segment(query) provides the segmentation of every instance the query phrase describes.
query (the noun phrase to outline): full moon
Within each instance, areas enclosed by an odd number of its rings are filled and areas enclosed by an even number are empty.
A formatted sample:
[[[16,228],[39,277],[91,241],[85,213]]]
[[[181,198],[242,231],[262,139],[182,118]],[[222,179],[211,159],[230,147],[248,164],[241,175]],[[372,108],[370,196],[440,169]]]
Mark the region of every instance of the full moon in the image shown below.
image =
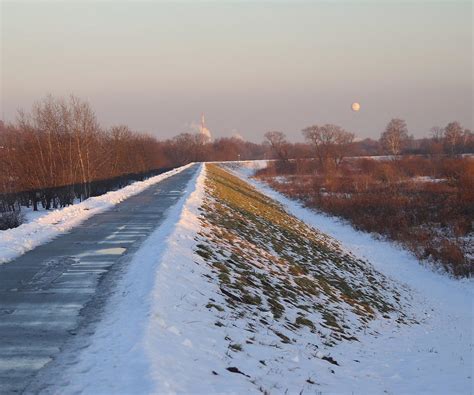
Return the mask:
[[[354,102],[351,107],[353,111],[355,111],[356,112],[360,110],[360,104],[358,102]]]

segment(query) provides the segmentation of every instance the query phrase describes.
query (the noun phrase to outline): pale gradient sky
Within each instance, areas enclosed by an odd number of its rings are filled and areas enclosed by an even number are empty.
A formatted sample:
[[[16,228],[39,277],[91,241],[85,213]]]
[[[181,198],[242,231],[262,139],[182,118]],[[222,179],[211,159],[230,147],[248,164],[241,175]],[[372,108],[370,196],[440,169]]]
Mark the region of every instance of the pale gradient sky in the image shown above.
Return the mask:
[[[214,136],[230,136],[235,132],[250,140],[260,142],[267,130],[282,130],[293,140],[302,140],[301,128],[316,123],[336,123],[362,137],[377,137],[391,117],[404,118],[414,136],[426,135],[431,127],[458,120],[466,127],[473,128],[472,66],[473,60],[472,34],[473,14],[471,1],[340,1],[274,2],[262,1],[206,2],[16,1],[1,1],[2,84],[1,103],[3,118],[13,121],[18,108],[30,109],[32,103],[47,94],[66,95],[73,93],[90,102],[103,126],[123,123],[138,131],[148,131],[163,139],[189,129],[187,125],[198,121],[202,111]],[[362,108],[358,114],[350,110],[351,101],[360,101]]]

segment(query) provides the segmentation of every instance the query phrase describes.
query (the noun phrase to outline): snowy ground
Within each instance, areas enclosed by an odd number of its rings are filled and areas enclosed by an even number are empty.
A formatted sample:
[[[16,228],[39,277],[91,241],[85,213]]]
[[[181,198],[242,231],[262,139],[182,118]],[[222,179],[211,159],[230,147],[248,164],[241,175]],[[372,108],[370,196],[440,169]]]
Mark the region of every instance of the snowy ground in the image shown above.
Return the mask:
[[[64,208],[52,211],[27,212],[27,222],[16,228],[0,231],[0,264],[7,262],[42,244],[47,242],[62,233],[64,233],[93,215],[108,210],[125,199],[139,193],[148,187],[184,170],[192,164],[190,164],[150,178],[144,181],[137,182],[116,191],[112,191],[100,196],[89,198],[81,203],[72,205]]]
[[[24,224],[36,221],[45,216],[46,215],[50,214],[50,213],[55,210],[48,210],[44,209],[41,205],[37,205],[39,206],[37,211],[34,211],[33,207],[32,206],[28,207],[22,206],[21,209],[21,213],[24,217],[24,221],[23,222]],[[73,204],[74,205],[79,204],[80,200],[77,198],[75,198]]]
[[[380,390],[385,389],[390,393],[423,393],[456,394],[473,393],[474,335],[474,284],[472,280],[455,280],[421,265],[411,253],[403,250],[394,243],[376,239],[370,234],[358,231],[348,224],[336,218],[305,208],[251,177],[255,170],[262,167],[262,163],[256,164],[249,163],[230,167],[239,175],[265,194],[283,204],[289,212],[312,226],[337,239],[345,248],[361,258],[370,262],[378,271],[409,287],[410,291],[417,301],[414,305],[416,315],[422,320],[420,325],[408,326],[394,332],[384,330],[379,337],[371,337],[361,340],[361,344],[351,343],[343,345],[341,352],[346,356],[352,389],[362,393],[364,388],[370,388],[369,383],[377,385]],[[350,363],[355,359],[361,363]]]
[[[473,299],[472,282],[454,280],[435,273],[418,264],[412,256],[389,243],[377,240],[335,219],[308,210],[249,178],[253,168],[264,166],[264,162],[234,165],[232,169],[258,189],[284,205],[289,213],[340,241],[344,248],[367,261],[399,287],[403,300],[410,300],[406,314],[416,316],[418,324],[390,325],[391,321],[376,319],[367,328],[367,333],[358,333],[358,341],[342,341],[332,346],[329,353],[314,332],[304,329],[295,334],[295,342],[286,343],[276,342],[273,330],[278,324],[268,315],[268,328],[262,323],[256,332],[248,332],[248,324],[254,321],[252,316],[236,319],[231,311],[218,309],[225,299],[211,270],[196,253],[197,246],[203,237],[202,204],[207,199],[205,168],[195,177],[186,194],[171,211],[164,225],[155,231],[139,250],[108,306],[104,317],[86,343],[78,339],[74,352],[68,353],[49,374],[54,378],[53,393],[262,393],[291,393],[416,394],[472,394],[473,344]],[[333,365],[323,358],[329,356],[339,364]]]
[[[170,208],[164,221],[143,243],[128,266],[129,269],[120,280],[115,291],[110,297],[102,319],[95,328],[82,328],[86,333],[78,332],[76,337],[54,363],[41,372],[37,381],[26,391],[34,393],[42,389],[44,393],[63,394],[75,394],[79,393],[92,394],[145,394],[154,392],[155,384],[150,372],[150,352],[156,350],[148,334],[157,317],[155,310],[153,294],[155,288],[166,286],[162,281],[158,282],[161,267],[166,267],[166,251],[173,250],[177,238],[182,237],[186,239],[190,236],[189,231],[179,235],[189,216],[187,212],[196,198],[196,180],[200,172],[198,171],[187,187],[185,193],[174,206]],[[171,287],[180,279],[173,279],[167,283]],[[157,355],[164,355],[162,350]]]

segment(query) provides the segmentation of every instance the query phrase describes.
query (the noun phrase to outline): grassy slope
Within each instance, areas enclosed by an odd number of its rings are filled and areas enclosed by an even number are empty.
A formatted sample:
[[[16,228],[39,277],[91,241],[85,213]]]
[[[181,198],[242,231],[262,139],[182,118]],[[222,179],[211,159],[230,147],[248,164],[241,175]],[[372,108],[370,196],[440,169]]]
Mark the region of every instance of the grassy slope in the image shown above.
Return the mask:
[[[207,165],[206,198],[202,208],[201,228],[196,252],[211,269],[213,275],[209,275],[209,281],[218,281],[220,290],[224,296],[225,304],[219,304],[212,297],[206,307],[233,320],[246,320],[246,330],[251,333],[266,331],[269,338],[275,338],[272,346],[279,347],[283,344],[307,342],[317,348],[319,344],[326,348],[342,341],[357,341],[358,334],[366,331],[371,320],[378,319],[393,321],[396,326],[413,321],[403,313],[403,304],[407,303],[391,282],[375,271],[366,263],[355,258],[346,252],[333,240],[286,213],[280,205],[255,190],[246,183],[215,165]],[[243,345],[233,343],[230,338],[229,349],[237,353],[243,349]],[[252,344],[256,339],[250,336],[246,343]],[[217,326],[224,325],[221,321],[216,321]]]

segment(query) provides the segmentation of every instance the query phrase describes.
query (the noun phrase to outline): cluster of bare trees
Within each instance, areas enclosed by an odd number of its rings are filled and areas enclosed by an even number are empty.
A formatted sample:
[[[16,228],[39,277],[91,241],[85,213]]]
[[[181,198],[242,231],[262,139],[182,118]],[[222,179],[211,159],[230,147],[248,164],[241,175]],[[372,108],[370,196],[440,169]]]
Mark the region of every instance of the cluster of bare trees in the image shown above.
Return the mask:
[[[430,154],[441,154],[452,155],[470,152],[474,151],[474,136],[473,132],[465,128],[464,129],[458,121],[448,123],[444,128],[434,126],[431,130],[431,137],[420,140],[418,149],[419,153]],[[381,146],[385,153],[392,155],[399,155],[405,151],[410,150],[415,145],[413,136],[409,136],[407,124],[404,120],[396,118],[391,120],[382,133],[379,141]]]
[[[396,156],[404,154],[438,155],[451,156],[464,153],[474,153],[474,134],[468,129],[463,128],[459,122],[451,122],[444,128],[434,127],[429,138],[416,139],[409,133],[406,121],[396,118],[389,121],[379,140],[367,139],[355,141],[355,135],[336,125],[331,124],[319,125],[314,125],[304,128],[302,132],[306,143],[290,143],[283,132],[277,131],[266,132],[264,144],[271,153],[271,157],[278,160],[278,171],[292,170],[296,162],[290,163],[289,159],[296,159],[313,158],[317,160],[318,167],[326,172],[337,169],[346,156],[365,156],[385,154]]]
[[[287,140],[286,136],[283,132],[277,131],[270,131],[264,134],[265,139],[278,159],[285,162],[289,159],[290,148],[290,144]]]
[[[7,223],[4,227],[17,226],[20,222],[18,214],[22,206],[31,206],[37,211],[40,203],[45,209],[62,207],[72,204],[76,198],[82,200],[123,186],[130,182],[156,174],[166,169],[191,162],[216,161],[263,158],[266,149],[263,145],[247,142],[239,138],[221,138],[211,142],[201,134],[183,133],[170,140],[160,141],[150,135],[133,132],[126,126],[116,126],[106,129],[101,127],[90,105],[74,96],[66,99],[48,96],[35,104],[29,113],[20,111],[16,123],[5,125],[0,121],[0,228],[2,221]]]
[[[321,126],[314,125],[304,128],[302,132],[307,144],[304,146],[300,144],[289,144],[284,133],[277,131],[273,131],[265,133],[265,139],[277,159],[282,162],[287,162],[290,156],[294,158],[297,157],[314,157],[318,160],[320,167],[324,169],[337,168],[345,157],[349,154],[353,152],[352,147],[355,135],[346,131],[338,125],[326,124]]]
[[[36,210],[38,201],[42,201],[47,210],[52,206],[64,206],[72,203],[75,197],[83,199],[98,193],[93,187],[98,181],[108,180],[130,174],[144,173],[169,165],[164,153],[164,145],[152,137],[131,132],[126,126],[113,127],[107,130],[101,128],[89,104],[73,96],[67,100],[48,97],[34,105],[30,113],[21,112],[15,124],[3,126],[0,130],[0,193],[11,198],[2,200],[3,204],[2,211],[15,210],[16,196],[19,192],[29,192],[29,199]]]
[[[386,127],[385,131],[381,133],[380,141],[381,145],[386,153],[393,155],[399,155],[402,151],[402,149],[406,147],[407,143],[411,137],[408,133],[407,125],[405,121],[401,119],[395,118],[390,121]]]
[[[433,153],[443,152],[452,155],[462,153],[472,152],[474,149],[474,133],[468,129],[462,127],[460,123],[456,121],[447,124],[445,128],[435,127],[431,128],[431,137],[432,143],[430,148]]]
[[[328,124],[322,126],[314,125],[303,129],[303,134],[310,145],[313,149],[316,156],[319,161],[322,168],[327,168],[331,166],[338,167],[342,161],[350,152],[351,145],[354,139],[355,135],[336,125]]]
[[[237,137],[225,138],[219,138],[211,142],[200,134],[192,133],[182,133],[170,140],[165,141],[165,151],[171,163],[180,165],[191,162],[214,161],[242,160],[257,159],[265,158],[266,146],[249,142]]]

